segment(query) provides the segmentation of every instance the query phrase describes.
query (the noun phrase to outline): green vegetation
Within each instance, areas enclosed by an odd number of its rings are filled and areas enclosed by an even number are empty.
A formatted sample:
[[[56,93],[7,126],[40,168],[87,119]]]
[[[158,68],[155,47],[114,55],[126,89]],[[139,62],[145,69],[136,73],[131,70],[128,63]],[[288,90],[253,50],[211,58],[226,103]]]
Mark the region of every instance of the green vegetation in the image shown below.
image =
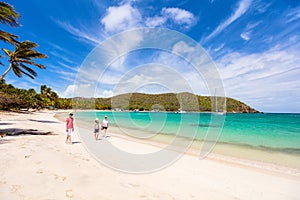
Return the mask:
[[[213,110],[215,101],[214,97],[194,95],[190,93],[183,93],[175,94],[171,93],[161,94],[144,94],[138,93],[117,95],[111,98],[65,98],[61,98],[50,88],[45,85],[40,86],[40,93],[38,93],[33,89],[26,90],[16,88],[10,84],[6,84],[3,80],[0,83],[0,110],[7,110],[30,109],[42,109],[46,108],[51,109],[87,109],[110,110],[128,110],[151,111],[177,111],[181,109],[185,111],[198,112],[209,112]],[[258,111],[241,102],[231,98],[226,98],[227,112],[239,112],[254,113]],[[218,103],[225,99],[220,97],[219,97]]]
[[[0,110],[8,110],[31,109],[37,109],[50,108],[48,109],[55,108],[68,109],[72,108],[72,103],[71,99],[58,98],[58,95],[45,85],[42,85],[40,93],[38,93],[33,89],[25,90],[27,89],[20,89],[16,88],[10,84],[6,84],[3,79],[0,83]]]

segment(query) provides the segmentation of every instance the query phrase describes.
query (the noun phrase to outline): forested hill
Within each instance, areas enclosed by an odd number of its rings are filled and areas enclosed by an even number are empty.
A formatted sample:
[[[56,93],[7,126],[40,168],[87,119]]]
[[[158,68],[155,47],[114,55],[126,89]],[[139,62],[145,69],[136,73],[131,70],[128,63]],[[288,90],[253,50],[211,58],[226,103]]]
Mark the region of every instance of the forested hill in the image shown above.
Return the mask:
[[[105,109],[124,110],[154,111],[177,111],[180,109],[184,111],[192,111],[209,112],[219,110],[217,111],[222,111],[222,107],[224,102],[224,98],[220,97],[202,96],[196,95],[189,93],[182,93],[176,94],[172,93],[158,94],[129,93],[131,94],[124,94],[115,96],[111,98],[102,98],[90,99],[95,101],[96,109],[105,110]],[[226,98],[226,112],[249,113],[256,113],[260,111],[258,111],[242,102],[231,98]],[[79,109],[81,107],[80,102],[74,101],[75,106],[76,102]]]
[[[224,110],[221,108],[224,102],[224,98],[218,97],[202,96],[194,95],[190,93],[182,93],[176,94],[172,93],[160,94],[147,94],[137,93],[117,95],[111,98],[61,98],[50,88],[43,84],[40,89],[40,94],[33,89],[26,90],[16,88],[10,84],[6,84],[5,81],[0,81],[0,110],[36,109],[41,109],[45,108],[52,109],[88,109],[111,110],[128,110],[151,111],[177,111],[180,109],[184,111],[201,112],[220,111]],[[226,112],[251,113],[256,113],[257,111],[244,103],[231,98],[226,98]]]

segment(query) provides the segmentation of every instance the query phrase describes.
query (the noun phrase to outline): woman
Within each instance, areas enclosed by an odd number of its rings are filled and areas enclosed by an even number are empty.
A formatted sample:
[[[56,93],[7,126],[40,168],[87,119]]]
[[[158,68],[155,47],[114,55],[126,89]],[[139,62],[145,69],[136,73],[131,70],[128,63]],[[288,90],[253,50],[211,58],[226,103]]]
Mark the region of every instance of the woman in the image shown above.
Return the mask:
[[[106,137],[107,137],[108,122],[108,119],[107,118],[109,117],[105,116],[102,122],[103,134],[104,139]]]
[[[69,113],[69,116],[66,120],[66,129],[67,135],[66,140],[66,144],[72,144],[71,137],[72,132],[74,131],[74,127],[73,122],[74,121],[73,117],[73,113]]]

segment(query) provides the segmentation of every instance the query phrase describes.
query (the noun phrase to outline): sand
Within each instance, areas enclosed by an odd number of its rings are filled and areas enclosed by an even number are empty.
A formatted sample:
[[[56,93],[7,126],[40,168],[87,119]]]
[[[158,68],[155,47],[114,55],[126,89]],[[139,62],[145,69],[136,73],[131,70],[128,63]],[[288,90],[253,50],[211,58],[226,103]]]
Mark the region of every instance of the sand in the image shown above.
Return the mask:
[[[226,157],[215,159],[213,155],[203,160],[190,154],[185,155],[172,165],[156,172],[148,174],[127,174],[110,169],[98,162],[87,151],[75,132],[72,137],[73,145],[65,144],[65,124],[54,117],[55,111],[45,111],[26,114],[18,113],[0,113],[0,129],[5,130],[17,129],[22,130],[34,129],[41,133],[51,132],[51,135],[30,135],[6,136],[0,144],[0,168],[0,199],[132,199],[231,199],[300,199],[300,177],[297,173],[288,175],[282,172],[263,170],[251,165],[244,165],[229,161]],[[159,146],[143,144],[117,137],[113,136],[106,141],[129,151],[137,149],[147,152],[159,149]],[[101,141],[97,141],[101,146]]]

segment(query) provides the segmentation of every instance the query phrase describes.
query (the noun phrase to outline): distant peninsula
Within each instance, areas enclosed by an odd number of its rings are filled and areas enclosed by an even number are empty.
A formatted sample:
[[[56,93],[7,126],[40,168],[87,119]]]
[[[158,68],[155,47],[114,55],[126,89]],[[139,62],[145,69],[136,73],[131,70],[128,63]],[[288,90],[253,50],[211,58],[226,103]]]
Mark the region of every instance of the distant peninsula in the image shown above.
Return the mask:
[[[133,93],[122,94],[108,98],[83,98],[81,97],[73,98],[73,104],[75,108],[80,109],[85,109],[89,107],[86,105],[92,105],[95,109],[99,110],[140,111],[173,111],[202,112],[214,112],[218,110],[223,110],[219,108],[224,105],[224,100],[226,103],[226,112],[233,113],[259,113],[259,111],[240,101],[230,98],[206,96],[201,96],[185,92],[183,93],[173,93],[155,94]],[[219,101],[219,106],[215,104]]]
[[[106,110],[129,111],[172,111],[176,112],[180,111],[189,112],[218,112],[218,111],[234,113],[258,113],[260,112],[240,101],[227,97],[223,97],[203,96],[185,92],[176,94],[172,93],[156,94],[132,93],[122,94],[107,98],[88,98],[84,97],[66,98],[61,98],[50,88],[45,85],[40,86],[40,94],[33,89],[19,89],[10,84],[6,84],[3,79],[0,83],[0,110],[41,109],[89,109]],[[224,106],[226,101],[226,109]]]

